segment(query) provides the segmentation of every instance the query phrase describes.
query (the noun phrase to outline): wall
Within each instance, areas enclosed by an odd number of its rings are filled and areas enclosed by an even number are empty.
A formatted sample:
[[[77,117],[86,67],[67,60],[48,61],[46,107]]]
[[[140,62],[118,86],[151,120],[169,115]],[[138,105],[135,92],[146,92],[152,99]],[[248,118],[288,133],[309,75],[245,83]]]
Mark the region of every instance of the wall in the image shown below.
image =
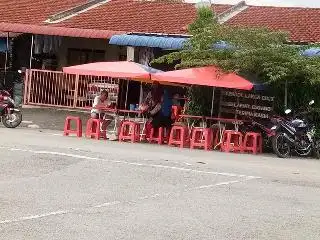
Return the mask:
[[[107,39],[93,39],[77,38],[73,38],[65,37],[62,41],[60,49],[57,55],[58,59],[58,68],[60,69],[65,66],[67,66],[68,50],[70,48],[83,49],[102,50],[106,52],[105,56],[105,60],[108,61],[118,61],[121,54],[126,54],[126,48],[122,49],[117,46],[113,45],[109,45]]]

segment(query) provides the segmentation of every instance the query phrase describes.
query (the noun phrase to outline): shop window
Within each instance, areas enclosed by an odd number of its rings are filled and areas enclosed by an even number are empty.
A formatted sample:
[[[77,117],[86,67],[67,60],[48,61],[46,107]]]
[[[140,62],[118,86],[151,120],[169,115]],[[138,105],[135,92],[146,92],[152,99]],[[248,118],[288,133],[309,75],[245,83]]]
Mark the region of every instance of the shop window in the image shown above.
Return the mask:
[[[104,61],[105,59],[105,51],[101,50],[80,49],[75,49],[72,48],[68,49],[68,64],[69,66],[83,64],[94,62]]]

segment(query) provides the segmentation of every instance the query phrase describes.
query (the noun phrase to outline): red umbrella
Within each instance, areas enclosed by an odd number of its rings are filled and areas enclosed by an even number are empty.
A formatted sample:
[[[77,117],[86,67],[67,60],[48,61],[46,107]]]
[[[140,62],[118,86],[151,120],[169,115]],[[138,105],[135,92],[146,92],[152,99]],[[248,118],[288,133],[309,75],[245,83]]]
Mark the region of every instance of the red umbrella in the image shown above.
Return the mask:
[[[63,72],[71,74],[85,75],[102,76],[117,78],[132,79],[149,82],[151,77],[150,74],[155,73],[161,72],[161,71],[141,64],[133,62],[127,61],[119,61],[117,62],[99,62],[80,65],[73,66],[69,67],[64,67]]]
[[[207,86],[214,87],[228,88],[246,90],[250,90],[253,88],[253,84],[247,80],[234,73],[223,73],[219,68],[212,66],[207,67],[193,68],[159,73],[152,74],[152,80],[156,80],[160,82],[169,82],[182,84]]]
[[[117,61],[113,62],[99,62],[86,64],[67,67],[63,67],[63,72],[70,74],[83,75],[99,76],[124,79],[135,80],[141,82],[145,82],[149,83],[153,81],[151,81],[151,73],[158,73],[162,71],[137,63],[130,61]],[[127,105],[127,101],[129,85],[129,81],[127,82],[125,106]],[[140,86],[140,95],[142,92],[142,83]]]
[[[236,89],[245,90],[250,90],[253,88],[253,84],[247,80],[233,73],[224,73],[218,68],[214,66],[209,66],[207,67],[191,68],[187,69],[165,72],[160,73],[152,74],[152,80],[156,80],[160,82],[169,82],[182,84],[195,85],[199,85],[213,87],[212,97],[211,112],[211,116],[213,115],[214,97],[215,87]]]

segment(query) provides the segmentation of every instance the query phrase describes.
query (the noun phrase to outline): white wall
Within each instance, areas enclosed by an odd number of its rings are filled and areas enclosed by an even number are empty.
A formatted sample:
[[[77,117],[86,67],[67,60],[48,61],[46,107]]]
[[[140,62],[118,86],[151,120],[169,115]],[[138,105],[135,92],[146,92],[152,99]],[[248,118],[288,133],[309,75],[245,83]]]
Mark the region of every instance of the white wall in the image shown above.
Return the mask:
[[[108,61],[118,61],[119,59],[120,54],[126,54],[126,50],[125,48],[123,49],[115,45],[109,45],[107,39],[94,39],[76,38],[64,37],[62,40],[61,46],[57,55],[58,59],[58,67],[60,71],[62,67],[67,66],[68,48],[84,49],[101,50],[105,51],[105,60]]]

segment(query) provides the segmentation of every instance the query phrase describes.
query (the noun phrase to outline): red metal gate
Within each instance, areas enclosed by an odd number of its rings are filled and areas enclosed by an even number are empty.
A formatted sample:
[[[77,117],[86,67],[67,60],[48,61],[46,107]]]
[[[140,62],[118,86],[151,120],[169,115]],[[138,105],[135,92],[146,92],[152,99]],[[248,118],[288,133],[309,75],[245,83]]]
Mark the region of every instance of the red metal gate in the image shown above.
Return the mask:
[[[95,96],[103,89],[106,89],[109,93],[109,97],[111,101],[117,104],[119,89],[119,79],[115,79],[107,77],[102,77],[90,76],[67,74],[62,72],[54,71],[36,70],[32,69],[26,71],[24,98],[24,104],[28,105],[45,106],[68,108],[77,108],[82,109],[91,107]]]

